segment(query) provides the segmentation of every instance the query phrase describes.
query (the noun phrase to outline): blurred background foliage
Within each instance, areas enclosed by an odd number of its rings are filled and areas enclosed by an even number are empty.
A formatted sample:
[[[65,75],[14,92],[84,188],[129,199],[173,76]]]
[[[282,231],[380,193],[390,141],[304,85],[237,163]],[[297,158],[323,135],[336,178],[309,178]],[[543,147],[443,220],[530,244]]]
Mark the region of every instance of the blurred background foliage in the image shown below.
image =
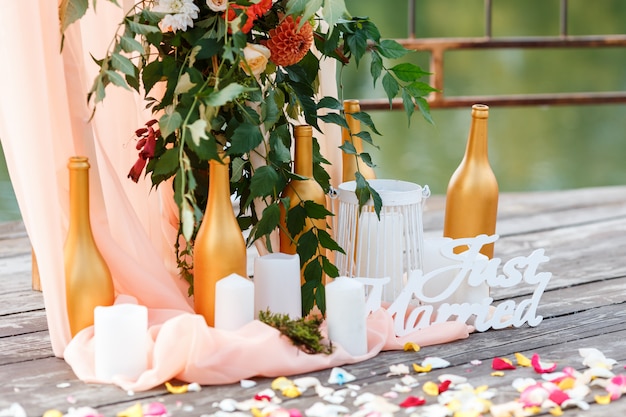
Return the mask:
[[[489,147],[490,159],[502,191],[530,191],[626,184],[626,104],[490,108]],[[451,51],[446,54],[445,96],[537,93],[626,91],[626,48],[550,49]],[[379,177],[398,179],[429,185],[435,194],[445,194],[447,182],[463,155],[469,127],[470,108],[432,109],[435,126],[426,123],[416,112],[409,126],[403,111],[376,111],[370,113],[383,136],[374,138],[380,150],[369,147]],[[416,37],[479,37],[484,35],[484,0],[416,0]],[[556,36],[559,32],[559,0],[493,0],[492,36]],[[626,0],[569,0],[568,34],[574,35],[626,34]],[[345,0],[352,15],[372,16],[385,38],[404,38],[408,36],[408,0],[369,1]],[[369,65],[365,62],[358,68],[347,68],[340,77],[344,98],[383,98],[382,88],[373,89],[367,72]],[[18,220],[20,215],[4,160],[0,154],[0,221]],[[428,70],[429,53],[416,51],[409,60]]]

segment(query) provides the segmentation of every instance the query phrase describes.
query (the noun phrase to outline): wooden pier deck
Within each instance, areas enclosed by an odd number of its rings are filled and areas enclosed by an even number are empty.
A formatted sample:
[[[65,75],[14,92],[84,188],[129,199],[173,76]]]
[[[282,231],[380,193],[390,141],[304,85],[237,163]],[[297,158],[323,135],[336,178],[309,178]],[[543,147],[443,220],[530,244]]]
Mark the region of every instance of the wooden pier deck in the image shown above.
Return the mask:
[[[438,400],[423,393],[422,386],[442,374],[464,375],[474,387],[485,385],[497,390],[493,403],[502,403],[520,397],[510,384],[518,377],[542,378],[530,368],[520,368],[504,372],[504,376],[492,376],[491,360],[497,356],[515,360],[514,353],[520,352],[528,357],[537,352],[543,360],[556,362],[560,371],[567,365],[583,371],[579,348],[596,348],[618,362],[613,368],[614,374],[626,374],[626,186],[618,186],[550,192],[501,194],[497,231],[501,237],[496,243],[496,256],[505,261],[516,256],[528,256],[534,249],[544,248],[551,260],[541,269],[552,272],[553,276],[537,310],[544,318],[540,326],[502,329],[472,334],[468,339],[447,344],[424,348],[419,352],[383,352],[373,359],[343,368],[357,377],[353,383],[362,387],[356,394],[367,392],[382,395],[400,382],[400,377],[388,377],[389,365],[420,363],[426,356],[443,358],[451,363],[449,367],[421,375],[411,372],[421,384],[409,393],[400,393],[397,398],[388,398],[389,403],[398,404],[409,396],[423,396],[430,405]],[[127,393],[114,386],[86,384],[78,380],[64,361],[54,357],[50,346],[42,294],[31,289],[31,255],[29,242],[22,223],[0,225],[0,411],[18,402],[29,416],[41,416],[46,410],[57,409],[66,414],[70,407],[94,407],[104,416],[114,416],[136,403],[162,402],[172,416],[209,416],[219,411],[213,404],[227,398],[244,400],[269,387],[272,379],[258,378],[256,387],[244,388],[237,384],[225,386],[204,386],[201,391],[175,395],[161,387],[145,392]],[[587,411],[576,407],[563,409],[563,416],[626,416],[626,397],[604,405],[595,404],[594,396],[606,393],[600,387],[594,387],[586,397],[591,406]],[[424,217],[427,237],[442,230],[444,198],[435,195],[427,201]],[[306,391],[301,397],[282,400],[285,408],[305,411],[315,403],[324,401],[311,391]],[[532,290],[515,287],[509,289],[497,289],[492,292],[495,300],[528,298]],[[326,387],[330,369],[307,375],[317,377]],[[349,395],[342,405],[353,411],[359,410]],[[393,415],[411,415],[401,410]],[[414,408],[414,415],[419,416],[420,408]]]

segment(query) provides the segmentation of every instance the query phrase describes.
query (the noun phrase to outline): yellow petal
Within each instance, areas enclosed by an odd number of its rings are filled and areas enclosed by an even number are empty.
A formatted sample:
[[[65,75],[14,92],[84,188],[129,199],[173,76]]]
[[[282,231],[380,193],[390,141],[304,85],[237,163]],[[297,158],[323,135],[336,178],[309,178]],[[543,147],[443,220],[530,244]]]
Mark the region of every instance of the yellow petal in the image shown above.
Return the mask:
[[[422,389],[427,395],[434,396],[438,396],[439,394],[439,385],[431,381],[429,381],[424,384]]]
[[[291,386],[286,387],[281,391],[284,396],[288,398],[295,398],[300,396],[301,392],[295,385],[291,385]]]
[[[188,390],[188,385],[174,386],[169,383],[170,382],[165,382],[165,385],[168,392],[174,394],[179,394],[186,393]]]
[[[611,394],[606,394],[608,395],[596,395],[594,398],[597,404],[606,405],[611,403]]]
[[[413,365],[412,365],[415,372],[420,373],[424,373],[429,372],[432,370],[432,366],[433,365],[429,364],[426,366],[422,366],[414,363]]]
[[[560,381],[557,385],[561,390],[565,391],[573,388],[576,382],[574,378],[568,377]]]
[[[520,353],[515,353],[516,360],[518,365],[524,367],[532,367],[531,360],[522,354]]]
[[[420,351],[421,348],[420,347],[417,343],[412,342],[409,342],[405,343],[403,348],[405,352],[411,350],[416,352]]]
[[[475,388],[474,392],[477,394],[479,394],[488,390],[489,386],[487,385],[482,385]]]
[[[525,407],[524,410],[531,415],[540,413],[542,411],[541,407],[537,406],[534,406],[530,407]]]
[[[560,406],[557,406],[549,410],[550,414],[554,416],[562,416],[563,414],[563,412]]]
[[[502,377],[506,374],[502,371],[495,371],[490,374],[490,375],[496,377]]]
[[[474,410],[470,410],[466,411],[458,411],[453,414],[454,417],[481,417],[482,414],[478,411]]]
[[[285,377],[278,377],[272,381],[271,385],[271,389],[281,391],[286,388],[294,385],[292,381]]]
[[[50,409],[52,410],[47,410],[43,415],[42,417],[63,417],[63,413],[61,411],[54,409]]]
[[[142,407],[140,403],[136,403],[136,404],[117,414],[117,417],[143,417],[143,411]]]

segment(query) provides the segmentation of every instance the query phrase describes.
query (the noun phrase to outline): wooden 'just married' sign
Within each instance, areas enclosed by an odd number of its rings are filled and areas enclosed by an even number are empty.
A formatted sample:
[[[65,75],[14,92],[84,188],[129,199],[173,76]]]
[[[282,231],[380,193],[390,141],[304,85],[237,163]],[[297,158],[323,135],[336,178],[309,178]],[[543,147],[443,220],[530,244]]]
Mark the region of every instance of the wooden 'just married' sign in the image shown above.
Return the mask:
[[[473,325],[477,331],[485,331],[491,328],[498,329],[512,326],[519,327],[526,323],[530,326],[537,326],[544,318],[536,313],[540,299],[552,276],[551,272],[539,272],[539,267],[549,260],[543,249],[537,249],[527,256],[517,256],[502,264],[502,260],[498,258],[489,259],[478,252],[482,246],[494,242],[498,239],[498,235],[480,235],[474,238],[454,239],[444,239],[437,244],[435,256],[439,256],[442,261],[436,269],[424,271],[416,270],[410,273],[403,289],[387,309],[394,317],[394,327],[396,335],[402,336],[435,323],[455,320]],[[368,287],[367,312],[373,312],[381,307],[384,286],[390,278],[356,278]],[[509,288],[523,285],[534,287],[532,295],[518,302],[508,299],[493,305],[494,300],[489,293],[492,288]],[[454,253],[454,248],[460,246],[469,248],[460,254]]]

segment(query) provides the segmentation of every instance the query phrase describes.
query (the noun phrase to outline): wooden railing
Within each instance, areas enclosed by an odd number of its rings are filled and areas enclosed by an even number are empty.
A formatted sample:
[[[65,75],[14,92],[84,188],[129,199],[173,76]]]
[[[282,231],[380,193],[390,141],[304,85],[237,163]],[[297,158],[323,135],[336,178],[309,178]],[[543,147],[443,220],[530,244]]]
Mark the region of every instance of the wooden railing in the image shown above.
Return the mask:
[[[558,36],[532,37],[492,37],[492,0],[485,0],[485,35],[481,37],[455,38],[415,38],[415,0],[409,0],[409,38],[396,40],[407,48],[416,51],[426,51],[430,53],[429,73],[431,73],[430,84],[439,91],[429,94],[428,101],[431,108],[467,107],[479,102],[489,105],[508,106],[582,104],[626,103],[626,91],[559,93],[539,94],[445,96],[444,57],[446,51],[461,50],[504,49],[576,48],[626,48],[626,35],[569,36],[567,27],[568,13],[568,0],[560,0],[560,28]],[[389,101],[385,99],[363,99],[360,106],[365,110],[380,110],[389,109]],[[391,106],[395,109],[404,109],[401,100],[394,100]]]

